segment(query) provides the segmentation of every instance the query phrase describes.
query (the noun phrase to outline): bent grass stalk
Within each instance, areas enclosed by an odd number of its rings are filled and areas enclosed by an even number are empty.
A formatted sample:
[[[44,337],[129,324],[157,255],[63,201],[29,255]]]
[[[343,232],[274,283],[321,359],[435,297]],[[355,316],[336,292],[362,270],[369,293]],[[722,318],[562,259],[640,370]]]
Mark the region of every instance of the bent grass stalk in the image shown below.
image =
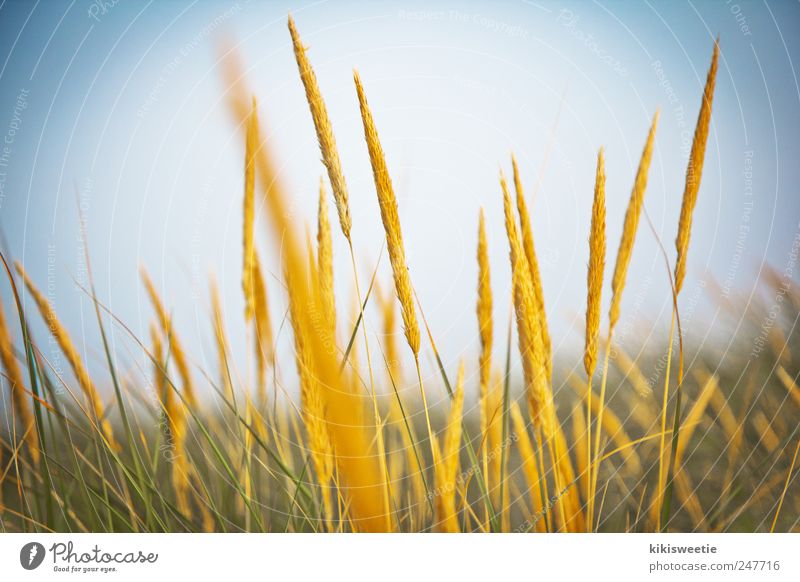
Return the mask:
[[[718,63],[719,51],[719,38],[714,43],[711,65],[708,72],[688,163],[677,236],[675,242],[677,253],[674,275],[673,319],[677,318],[677,300],[685,278],[687,257],[694,210],[697,202],[705,156],[710,124]],[[680,432],[681,395],[681,387],[683,380],[683,353],[682,338],[678,338],[680,342],[679,351],[678,374],[676,389],[671,450],[672,463],[669,468],[667,480],[662,493],[658,499],[662,500],[658,526],[659,530],[666,527],[670,516],[672,488],[672,476],[675,470],[674,460]],[[664,453],[662,444],[659,457],[659,475],[663,476]],[[672,356],[671,348],[673,339],[674,328],[671,324],[669,358]],[[665,393],[663,414],[666,418],[666,404],[668,400]],[[666,376],[665,392],[668,391],[669,376]],[[659,490],[662,486],[660,481]]]

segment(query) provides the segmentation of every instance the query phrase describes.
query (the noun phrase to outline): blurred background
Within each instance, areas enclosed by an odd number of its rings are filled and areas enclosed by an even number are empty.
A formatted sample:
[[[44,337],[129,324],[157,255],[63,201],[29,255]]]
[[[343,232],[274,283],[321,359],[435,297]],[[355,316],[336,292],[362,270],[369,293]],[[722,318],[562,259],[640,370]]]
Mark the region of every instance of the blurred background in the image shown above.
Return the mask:
[[[634,176],[653,113],[662,110],[645,205],[623,305],[619,341],[631,343],[653,334],[665,342],[670,312],[669,272],[658,245],[662,244],[671,265],[688,153],[715,37],[720,36],[721,54],[710,137],[690,248],[688,277],[681,297],[682,318],[694,351],[709,343],[719,352],[736,339],[737,322],[722,321],[716,296],[756,299],[761,268],[768,263],[797,281],[800,94],[794,63],[800,58],[800,5],[796,2],[319,2],[74,0],[70,2],[5,1],[0,4],[0,215],[5,255],[21,260],[78,341],[93,374],[106,374],[93,307],[86,294],[88,250],[98,298],[137,335],[144,338],[153,315],[139,279],[140,264],[150,270],[198,367],[214,369],[213,333],[209,320],[209,275],[219,280],[231,344],[244,344],[241,259],[244,138],[226,107],[220,48],[225,38],[240,54],[297,221],[315,233],[318,182],[324,170],[285,22],[290,11],[306,44],[328,107],[350,191],[354,240],[363,282],[379,260],[383,232],[351,74],[358,68],[374,114],[396,189],[411,276],[447,368],[477,353],[475,253],[479,207],[487,211],[497,338],[504,338],[509,309],[510,280],[498,172],[510,173],[510,154],[517,156],[528,195],[556,357],[570,367],[580,365],[590,215],[597,150],[604,146],[607,166],[608,281]],[[340,321],[353,312],[349,254],[332,212]],[[273,239],[265,235],[262,219],[258,242],[273,274],[268,280],[274,328],[279,328],[285,309]],[[115,326],[110,337],[122,364],[145,361],[125,330]],[[11,309],[9,284],[0,285],[7,314]],[[379,278],[389,283],[388,261],[383,256]],[[378,317],[367,317],[369,332],[380,333]],[[286,325],[278,337],[287,348],[291,339]]]

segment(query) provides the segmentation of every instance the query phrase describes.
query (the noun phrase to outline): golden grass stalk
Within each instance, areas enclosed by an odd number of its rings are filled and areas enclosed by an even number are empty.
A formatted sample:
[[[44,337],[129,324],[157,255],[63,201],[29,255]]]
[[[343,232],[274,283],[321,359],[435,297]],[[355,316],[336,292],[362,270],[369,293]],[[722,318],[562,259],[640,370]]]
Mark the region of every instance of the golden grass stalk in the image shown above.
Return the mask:
[[[149,328],[151,341],[151,348],[154,360],[153,369],[154,385],[159,403],[165,411],[169,408],[166,403],[171,396],[171,392],[167,389],[167,379],[163,369],[164,359],[164,355],[163,342],[159,331],[157,325],[151,323]]]
[[[171,319],[165,308],[153,282],[142,265],[140,272],[146,291],[157,316],[163,332],[166,336],[170,347],[170,355],[175,364],[181,379],[183,392],[189,406],[195,407],[197,403],[194,387],[190,371],[182,345],[174,330]]]
[[[599,343],[601,297],[605,264],[606,244],[606,227],[604,153],[602,147],[598,153],[589,245],[590,251],[587,280],[587,299],[584,362],[584,368],[590,381],[596,368]]]
[[[712,111],[712,107],[718,63],[719,47],[718,39],[714,46],[711,65],[709,69],[694,135],[686,176],[677,236],[675,241],[677,253],[677,258],[674,273],[674,282],[676,295],[681,291],[686,271],[686,259],[689,245],[693,211],[696,205],[702,173]]]
[[[213,278],[211,284],[211,294],[212,312],[214,332],[220,378],[220,386],[229,399],[232,404],[234,400],[233,389],[228,372],[227,341],[224,324],[224,320],[218,286]]]
[[[301,314],[297,312],[302,307],[295,302],[290,301],[290,316],[294,330],[295,358],[298,376],[300,380],[301,402],[301,411],[308,438],[308,446],[321,490],[326,520],[329,524],[332,516],[332,508],[329,485],[334,473],[333,451],[326,421],[321,389],[315,376],[313,365],[313,355],[306,336],[298,331],[302,323]],[[290,286],[289,293],[294,290]]]
[[[314,123],[322,156],[323,162],[327,169],[343,234],[350,242],[351,221],[346,184],[342,170],[335,139],[325,104],[318,86],[316,77],[306,54],[306,49],[303,45],[295,26],[293,18],[289,16],[288,25],[292,40],[296,59]]]
[[[788,471],[782,492],[780,496],[770,530],[770,534],[774,532],[788,488],[800,450],[800,440],[798,440],[798,444],[796,446],[792,461]]]
[[[180,513],[187,517],[192,515],[189,498],[190,488],[190,470],[188,460],[186,456],[186,416],[184,408],[175,397],[169,384],[166,372],[165,352],[163,339],[157,325],[151,323],[150,331],[153,359],[153,371],[156,394],[168,428],[166,436],[169,450],[170,474],[176,496],[176,505]]]
[[[83,393],[88,400],[102,433],[113,448],[120,449],[114,437],[111,425],[105,414],[102,401],[84,365],[81,357],[66,329],[59,320],[49,301],[39,290],[30,278],[20,263],[16,261],[15,266],[34,300],[41,315],[48,325],[50,332],[54,337],[71,368]]]
[[[483,436],[484,442],[484,469],[492,502],[496,507],[500,507],[502,501],[499,497],[503,466],[501,466],[503,446],[503,423],[502,419],[503,393],[502,382],[498,374],[494,374],[488,388],[484,405],[481,411],[487,420],[486,432]]]
[[[187,434],[185,419],[181,408],[175,407],[182,412],[176,412],[170,420],[170,429],[173,441],[174,455],[171,459],[171,476],[176,497],[176,506],[181,514],[188,517],[192,515],[190,500],[190,476],[191,467],[187,456],[185,443]]]
[[[435,456],[436,510],[436,520],[438,528],[443,532],[450,533],[456,533],[460,531],[456,506],[456,494],[458,486],[459,457],[462,429],[462,417],[464,393],[464,366],[462,362],[459,368],[458,377],[447,423],[442,450],[440,452],[438,444],[434,445]],[[434,436],[434,444],[438,440]]]
[[[585,519],[576,485],[575,471],[569,453],[569,447],[565,436],[560,424],[556,423],[555,427],[553,452],[556,454],[555,470],[557,477],[556,482],[562,494],[559,506],[564,514],[564,526],[567,532],[583,532],[585,527]]]
[[[493,323],[492,319],[493,305],[489,262],[484,210],[480,209],[479,220],[477,256],[478,268],[478,297],[476,310],[478,319],[481,348],[479,359],[480,392],[481,412],[481,434],[485,436],[488,421],[487,396],[491,372],[491,363],[493,344]]]
[[[672,482],[669,476],[675,472],[674,455],[680,433],[681,402],[681,387],[683,379],[683,352],[680,328],[676,394],[671,451],[666,451],[665,444],[666,421],[669,390],[670,367],[673,349],[673,341],[677,311],[677,298],[682,288],[686,271],[686,258],[689,244],[693,213],[697,200],[701,179],[712,109],[719,50],[718,39],[715,44],[694,136],[688,165],[676,240],[677,256],[674,273],[673,310],[669,336],[669,342],[662,409],[662,418],[661,441],[659,447],[658,495],[657,499],[661,509],[659,513],[657,524],[659,530],[666,526],[670,515]],[[673,463],[667,467],[671,452]]]
[[[552,381],[552,353],[551,340],[547,323],[543,288],[537,256],[535,250],[532,228],[529,214],[516,159],[512,153],[513,178],[515,187],[517,207],[520,219],[522,246],[527,260],[540,321],[539,327],[543,346],[548,379]]]
[[[305,259],[299,236],[287,210],[287,199],[274,171],[275,165],[266,147],[258,147],[257,169],[266,190],[265,199],[266,217],[271,224],[270,232],[275,236],[276,248],[280,248],[292,319],[293,334],[301,337],[306,343],[307,364],[320,389],[320,394],[338,472],[339,489],[347,501],[350,518],[355,528],[361,531],[387,531],[391,529],[388,501],[385,496],[385,477],[375,456],[373,444],[374,428],[365,424],[363,401],[360,394],[341,376],[335,356],[315,331],[311,314],[321,312],[321,298],[309,286],[309,282],[315,280],[317,274],[309,271],[309,265]],[[237,100],[233,98],[230,102],[235,113]]]
[[[255,256],[253,279],[255,304],[255,344],[258,392],[261,404],[266,402],[266,372],[269,364],[274,360],[274,347],[266,284],[258,252]]]
[[[625,215],[623,229],[616,260],[612,283],[612,297],[609,312],[609,334],[610,336],[619,318],[621,300],[629,266],[642,209],[652,155],[655,135],[660,112],[656,110],[640,160],[634,184]]]
[[[719,389],[712,395],[710,403],[716,413],[717,421],[721,426],[728,440],[733,448],[742,433],[742,426],[731,409],[724,393]]]
[[[403,320],[405,337],[415,357],[418,357],[420,348],[420,332],[414,306],[412,288],[405,257],[405,253],[397,206],[397,202],[379,138],[358,73],[354,70],[354,80],[358,96],[365,135],[372,167],[374,180],[378,198],[397,295],[401,305],[401,312]]]
[[[540,482],[542,478],[538,469],[534,447],[530,438],[524,418],[517,402],[511,401],[510,412],[517,440],[517,445],[521,459],[522,470],[526,480],[528,494],[533,512],[533,530],[539,532],[546,532],[543,505],[543,494]]]
[[[547,385],[547,377],[535,297],[526,259],[523,252],[513,213],[508,186],[504,176],[501,171],[500,182],[503,196],[505,224],[510,247],[510,257],[512,276],[513,300],[516,315],[518,334],[518,342],[523,368],[527,399],[534,425],[543,429],[548,438],[553,434],[553,420],[550,415],[549,396]]]
[[[334,281],[332,239],[323,179],[320,177],[319,192],[318,223],[317,238],[317,254],[320,292],[325,320],[329,327],[330,340],[335,342],[336,317],[334,287]]]
[[[772,424],[761,409],[754,414],[753,420],[753,424],[759,435],[759,441],[768,453],[773,453],[780,445],[780,439],[772,427]]]
[[[574,406],[571,419],[572,421],[572,431],[574,451],[576,462],[576,468],[578,472],[579,478],[578,482],[583,499],[588,499],[589,491],[589,467],[588,462],[589,456],[587,448],[587,429],[586,418],[582,404],[580,401]]]
[[[34,419],[26,394],[22,373],[14,353],[10,330],[6,321],[2,303],[0,301],[0,358],[8,380],[13,410],[20,424],[23,428],[27,445],[34,464],[38,464],[40,457],[38,435]]]
[[[594,507],[598,466],[599,449],[605,387],[605,381],[601,386],[599,420],[596,432],[596,443],[593,452],[591,441],[591,428],[593,409],[591,383],[596,368],[599,343],[600,313],[606,249],[605,216],[605,183],[604,152],[602,147],[598,153],[589,242],[590,253],[587,277],[587,300],[585,333],[584,368],[587,375],[588,388],[587,397],[587,426],[590,473],[590,488],[587,513],[589,528],[594,526]]]
[[[788,392],[789,396],[793,399],[796,404],[800,407],[800,388],[787,372],[783,366],[779,365],[776,370],[776,374]]]
[[[243,265],[242,284],[245,300],[245,322],[249,321],[253,318],[255,307],[253,274],[255,258],[254,229],[255,202],[254,198],[255,188],[255,153],[258,147],[257,125],[255,123],[256,102],[254,97],[251,110],[247,120],[245,158],[243,216]]]
[[[397,343],[395,340],[396,324],[395,297],[391,292],[383,292],[376,282],[376,296],[381,316],[384,350],[386,359],[388,362],[388,370],[396,384],[401,383],[401,369]]]
[[[697,427],[703,418],[705,411],[715,392],[719,389],[717,377],[711,374],[705,373],[706,380],[697,399],[688,413],[684,422],[678,442],[675,455],[675,461],[676,473],[680,470],[686,449]]]
[[[632,445],[632,440],[625,429],[623,423],[613,410],[604,407],[602,418],[600,423],[603,431],[617,448],[624,449],[621,453],[621,457],[633,475],[641,474],[641,459]],[[600,419],[600,402],[597,397],[589,398],[589,387],[576,376],[570,375],[570,384],[579,396],[586,399],[590,404],[593,414]]]
[[[638,395],[643,398],[648,398],[653,396],[652,388],[643,374],[635,361],[623,351],[619,345],[613,345],[611,349],[614,361],[620,371],[629,381]]]
[[[423,385],[419,359],[420,343],[420,332],[413,300],[413,291],[406,261],[396,198],[380,141],[358,72],[354,70],[354,78],[373,174],[394,279],[396,293],[400,302],[406,340],[414,356],[419,385],[431,448],[433,449],[433,434],[425,390]],[[382,435],[378,434],[378,444],[380,450],[382,442]],[[373,396],[377,424],[377,402]]]

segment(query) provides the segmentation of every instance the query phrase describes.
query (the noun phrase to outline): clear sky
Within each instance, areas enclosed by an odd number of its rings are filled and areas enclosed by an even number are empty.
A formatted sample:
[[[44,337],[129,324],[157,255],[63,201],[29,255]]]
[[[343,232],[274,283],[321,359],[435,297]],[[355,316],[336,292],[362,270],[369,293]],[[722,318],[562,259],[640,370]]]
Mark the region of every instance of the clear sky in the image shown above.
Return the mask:
[[[238,45],[299,224],[315,224],[317,183],[324,170],[285,24],[290,10],[306,44],[331,116],[351,196],[354,241],[364,276],[377,259],[383,235],[351,72],[358,68],[374,113],[397,192],[411,275],[447,365],[477,352],[475,247],[479,207],[487,212],[499,338],[508,316],[509,273],[498,171],[510,172],[510,152],[517,155],[529,195],[540,185],[535,200],[529,199],[556,350],[575,361],[584,307],[587,242],[596,155],[602,145],[606,153],[610,272],[638,159],[654,111],[662,110],[645,206],[655,232],[642,220],[623,307],[623,320],[639,330],[662,325],[670,310],[667,274],[655,235],[661,239],[671,263],[688,151],[715,36],[721,36],[721,57],[711,130],[682,300],[698,307],[693,319],[700,334],[726,329],[713,318],[714,304],[703,299],[712,277],[730,294],[751,295],[764,260],[785,269],[800,223],[797,186],[800,182],[800,93],[794,64],[800,61],[800,5],[796,2],[313,2],[202,1],[138,2],[128,0],[0,2],[0,140],[0,221],[10,254],[23,261],[89,354],[92,368],[102,368],[92,307],[74,284],[87,282],[78,208],[82,207],[99,298],[142,338],[152,315],[138,279],[139,264],[149,267],[199,365],[214,370],[207,279],[214,272],[222,287],[230,337],[244,337],[240,287],[243,138],[225,108],[217,40],[225,33]],[[343,238],[334,230],[340,319],[352,310],[349,260]],[[113,339],[124,362],[137,361],[134,348],[117,328]],[[269,281],[276,326],[285,306],[277,278]],[[260,233],[261,250],[277,273],[272,240]],[[8,312],[9,286],[4,283],[1,293]],[[552,155],[544,166],[552,129]],[[389,282],[385,257],[380,275]]]

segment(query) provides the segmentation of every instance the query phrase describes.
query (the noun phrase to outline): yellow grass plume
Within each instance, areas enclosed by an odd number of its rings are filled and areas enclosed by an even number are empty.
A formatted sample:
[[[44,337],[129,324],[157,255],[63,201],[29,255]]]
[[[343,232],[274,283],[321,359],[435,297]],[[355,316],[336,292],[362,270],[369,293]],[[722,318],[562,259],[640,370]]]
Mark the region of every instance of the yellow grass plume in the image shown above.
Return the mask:
[[[87,398],[104,436],[112,447],[118,450],[119,446],[114,438],[112,427],[105,415],[103,404],[78,351],[75,347],[66,329],[59,320],[49,301],[38,289],[18,261],[15,266],[37,306],[43,318],[47,323],[50,331],[69,364],[85,397]]]
[[[224,320],[218,286],[213,278],[211,284],[211,293],[212,313],[215,341],[217,351],[218,365],[220,376],[220,386],[223,391],[231,402],[233,402],[234,396],[228,370],[227,345],[228,345],[225,331]]]
[[[510,247],[510,257],[512,276],[513,300],[517,322],[519,350],[521,355],[527,398],[533,421],[537,427],[542,427],[548,437],[552,435],[553,429],[551,398],[547,385],[547,376],[535,297],[526,259],[523,252],[513,213],[507,182],[501,171],[500,180],[504,206],[505,224]]]
[[[696,126],[687,170],[677,236],[675,241],[677,253],[677,258],[674,274],[675,294],[679,293],[682,287],[686,271],[686,258],[689,245],[693,211],[696,205],[700,184],[709,129],[718,63],[719,47],[718,39],[714,46],[711,65],[709,69],[698,119]]]
[[[709,373],[705,373],[706,380],[702,387],[701,391],[682,424],[681,431],[675,454],[675,461],[676,473],[680,470],[686,449],[694,433],[702,419],[709,404],[715,392],[719,389],[717,377]]]
[[[335,139],[325,104],[318,86],[316,77],[306,54],[306,49],[303,45],[295,26],[293,18],[289,16],[288,25],[292,39],[296,59],[314,123],[324,164],[327,169],[342,230],[345,237],[350,241],[351,221],[346,183],[342,171]]]
[[[0,356],[9,386],[13,411],[24,431],[26,443],[34,463],[38,464],[40,456],[39,451],[38,435],[33,416],[26,394],[23,378],[18,362],[14,354],[11,332],[7,325],[3,308],[0,301]]]
[[[361,397],[339,372],[339,362],[316,332],[311,315],[322,311],[321,298],[308,284],[318,276],[305,259],[300,237],[287,211],[287,199],[274,171],[275,165],[266,146],[258,147],[256,166],[265,188],[266,217],[270,223],[270,229],[280,250],[292,319],[293,335],[299,336],[305,344],[303,361],[318,387],[337,468],[340,490],[347,502],[350,517],[355,529],[362,531],[387,531],[392,529],[389,510],[385,497],[385,477],[375,456],[373,441],[375,428],[364,421],[364,403]],[[232,98],[231,102],[235,114],[237,100]]]
[[[317,242],[317,254],[320,292],[325,320],[329,327],[330,340],[335,341],[336,318],[334,288],[333,254],[332,245],[331,230],[325,193],[324,183],[321,177],[319,187],[319,196]]]
[[[146,291],[157,316],[163,332],[166,336],[170,347],[170,355],[175,364],[182,383],[183,394],[189,406],[195,407],[197,403],[193,382],[183,347],[174,330],[171,319],[166,310],[153,282],[144,268],[141,267],[140,272]]]
[[[477,257],[478,267],[478,286],[477,315],[481,348],[479,359],[480,393],[481,409],[481,433],[485,436],[488,419],[487,400],[487,393],[489,386],[491,371],[491,363],[493,344],[493,324],[492,317],[493,305],[490,270],[484,212],[481,207],[479,218]]]
[[[652,388],[637,364],[620,346],[614,345],[611,350],[613,358],[620,372],[625,375],[638,395],[643,398],[649,398],[653,396]]]
[[[376,282],[376,297],[381,316],[383,338],[383,347],[386,359],[388,362],[388,370],[396,384],[401,384],[401,369],[398,348],[395,336],[396,330],[396,323],[395,296],[390,292],[384,292]]]
[[[166,358],[163,339],[157,325],[151,324],[150,331],[153,359],[153,370],[156,392],[168,430],[166,436],[167,441],[168,459],[170,463],[170,474],[176,497],[176,505],[180,513],[187,517],[191,516],[190,493],[190,466],[187,459],[186,443],[187,431],[185,407],[176,399],[166,374]]]
[[[435,445],[434,450],[437,457],[435,460],[436,506],[436,521],[440,530],[447,533],[456,533],[460,531],[456,506],[456,495],[459,484],[458,472],[459,468],[459,457],[462,432],[462,417],[464,394],[464,367],[462,362],[459,368],[454,397],[451,403],[442,449]],[[439,440],[434,437],[434,441]]]
[[[153,368],[154,385],[157,397],[162,408],[166,411],[168,408],[167,404],[167,399],[171,397],[171,392],[168,388],[166,375],[163,369],[164,357],[164,351],[162,338],[157,325],[151,323],[149,328],[151,343],[151,349],[154,361]]]
[[[639,455],[631,444],[632,442],[620,419],[613,410],[603,407],[602,412],[601,427],[603,431],[614,444],[616,448],[625,448],[620,454],[632,474],[637,476],[641,471],[641,461]],[[601,403],[596,394],[589,398],[589,387],[576,376],[570,375],[570,384],[578,395],[590,402],[592,413],[599,417]]]
[[[590,380],[596,367],[599,342],[601,298],[605,263],[606,244],[605,221],[606,214],[605,203],[605,182],[604,153],[602,147],[598,154],[589,243],[590,253],[587,280],[587,299],[584,362],[584,368]]]
[[[774,430],[771,422],[766,416],[763,410],[759,410],[753,417],[753,424],[760,437],[759,441],[766,451],[771,454],[780,446],[781,440]]]
[[[333,475],[333,451],[329,436],[321,390],[313,369],[313,355],[306,336],[298,331],[302,322],[300,311],[301,306],[290,300],[290,317],[294,329],[295,357],[298,376],[300,380],[302,418],[305,426],[312,460],[321,489],[326,520],[331,521],[332,509],[329,486]],[[294,290],[290,286],[289,293]]]
[[[522,470],[527,484],[527,491],[533,512],[532,529],[538,532],[546,532],[546,522],[544,518],[543,493],[541,485],[541,477],[537,463],[534,448],[528,432],[524,418],[517,402],[512,400],[510,410],[511,418],[513,422],[515,434],[517,438],[517,445],[521,459]]]
[[[640,160],[633,188],[625,215],[623,229],[616,260],[612,283],[612,297],[609,312],[609,336],[619,318],[621,299],[632,254],[635,238],[642,209],[652,155],[655,135],[659,117],[658,110],[654,115],[648,136]]]
[[[546,316],[543,288],[537,256],[535,250],[532,228],[529,214],[516,159],[512,153],[512,164],[517,206],[520,220],[522,246],[528,263],[537,308],[540,318],[540,331],[543,346],[548,379],[552,380],[552,348]]]
[[[420,333],[413,301],[412,287],[406,262],[396,198],[377,131],[358,73],[354,70],[354,79],[358,96],[366,141],[368,147],[381,214],[386,236],[388,250],[394,277],[396,292],[401,305],[405,336],[414,355],[418,358],[420,347]]]
[[[776,370],[776,374],[788,392],[790,396],[799,407],[800,405],[800,388],[788,373],[783,366],[779,365]]]
[[[245,158],[245,171],[243,213],[243,267],[242,284],[245,300],[245,321],[250,321],[254,314],[255,307],[253,274],[255,265],[254,223],[255,207],[255,153],[259,143],[255,121],[256,103],[254,97],[252,107],[247,120]]]
[[[260,402],[264,403],[266,399],[266,372],[274,356],[274,347],[266,283],[258,253],[255,256],[253,279],[255,306],[255,353],[257,373],[257,385]]]

